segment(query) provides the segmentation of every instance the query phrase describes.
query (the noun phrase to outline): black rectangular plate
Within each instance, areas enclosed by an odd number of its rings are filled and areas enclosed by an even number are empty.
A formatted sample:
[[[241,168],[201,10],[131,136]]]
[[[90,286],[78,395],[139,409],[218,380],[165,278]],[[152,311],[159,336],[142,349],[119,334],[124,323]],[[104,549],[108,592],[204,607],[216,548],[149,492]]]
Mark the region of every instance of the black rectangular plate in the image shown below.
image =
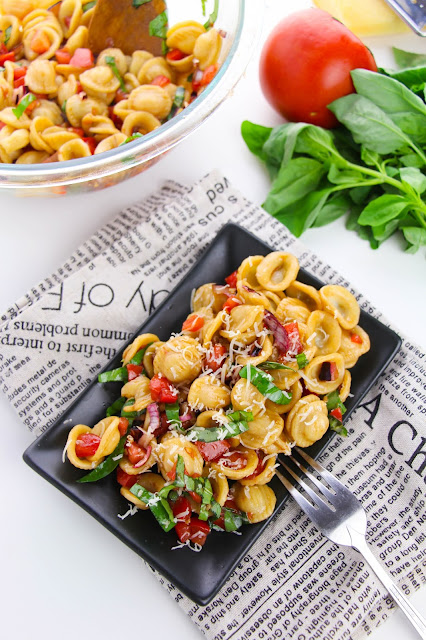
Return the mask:
[[[149,511],[142,511],[123,520],[116,516],[126,511],[127,501],[120,495],[115,473],[94,484],[79,484],[75,481],[84,474],[67,462],[62,463],[62,454],[71,425],[81,423],[92,426],[104,417],[106,408],[120,395],[121,383],[98,384],[96,379],[81,394],[57,421],[24,452],[24,460],[36,471],[89,513],[194,601],[202,605],[208,603],[220,589],[235,567],[267,526],[268,521],[242,528],[242,536],[227,535],[225,545],[222,532],[211,532],[201,553],[194,553],[188,549],[170,550],[177,543],[175,531],[167,533],[162,531]],[[223,227],[196,265],[134,335],[150,331],[166,341],[172,332],[179,331],[189,311],[192,289],[208,282],[223,283],[225,276],[234,271],[248,255],[267,255],[272,249],[254,236],[231,222]],[[374,318],[361,311],[360,324],[370,336],[372,346],[370,351],[362,357],[352,370],[352,397],[347,400],[347,418],[377,379],[397,351],[401,342],[398,335]],[[289,495],[275,476],[271,483],[277,497],[277,510],[281,508]],[[314,458],[325,448],[334,434],[330,431],[308,450]],[[322,282],[301,269],[297,279],[318,288],[324,286]],[[121,366],[121,352],[104,369],[108,370]]]

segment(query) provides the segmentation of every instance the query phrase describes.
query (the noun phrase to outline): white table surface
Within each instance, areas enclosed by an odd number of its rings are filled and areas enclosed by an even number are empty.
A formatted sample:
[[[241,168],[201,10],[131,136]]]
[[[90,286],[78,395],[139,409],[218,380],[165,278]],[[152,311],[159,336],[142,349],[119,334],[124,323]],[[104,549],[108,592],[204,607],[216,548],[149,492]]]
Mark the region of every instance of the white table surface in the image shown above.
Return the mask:
[[[0,530],[1,568],[0,594],[1,610],[1,636],[10,640],[46,640],[88,637],[104,640],[115,640],[126,635],[168,640],[172,637],[199,640],[202,635],[134,553],[83,511],[25,465],[20,455],[33,439],[4,397],[0,396],[1,435],[0,460],[4,480],[0,484],[2,523]],[[261,95],[258,80],[258,51],[233,94],[201,128],[150,170],[113,188],[85,195],[59,198],[17,198],[0,191],[0,260],[2,279],[0,290],[0,310],[4,309],[35,283],[51,272],[82,242],[123,207],[147,195],[167,178],[192,182],[217,166],[251,200],[261,204],[270,185],[265,172],[243,143],[239,131],[241,120],[246,119],[269,126],[281,122]],[[343,221],[336,221],[333,225],[306,232],[302,239],[306,245],[345,275],[402,331],[425,348],[425,250],[413,256],[403,253],[401,240],[392,238],[376,252],[354,234],[345,230]],[[369,38],[367,42],[381,65],[391,65],[390,44],[411,50],[426,51],[426,43],[414,35]],[[373,640],[413,640],[418,637],[399,611],[372,636]],[[310,5],[309,0],[268,0],[262,39],[285,13]],[[413,603],[424,609],[426,594],[424,590],[413,595]]]

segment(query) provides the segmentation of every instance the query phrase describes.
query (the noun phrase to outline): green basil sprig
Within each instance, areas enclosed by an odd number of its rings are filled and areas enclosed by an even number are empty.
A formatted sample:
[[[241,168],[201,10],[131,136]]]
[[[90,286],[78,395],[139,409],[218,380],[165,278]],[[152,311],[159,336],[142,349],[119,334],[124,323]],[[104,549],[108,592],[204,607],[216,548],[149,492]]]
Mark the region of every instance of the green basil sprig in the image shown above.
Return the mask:
[[[292,395],[291,393],[280,390],[274,383],[271,375],[250,364],[245,366],[240,370],[239,374],[241,378],[249,379],[251,383],[258,389],[263,396],[275,403],[283,405],[287,404],[291,401]]]

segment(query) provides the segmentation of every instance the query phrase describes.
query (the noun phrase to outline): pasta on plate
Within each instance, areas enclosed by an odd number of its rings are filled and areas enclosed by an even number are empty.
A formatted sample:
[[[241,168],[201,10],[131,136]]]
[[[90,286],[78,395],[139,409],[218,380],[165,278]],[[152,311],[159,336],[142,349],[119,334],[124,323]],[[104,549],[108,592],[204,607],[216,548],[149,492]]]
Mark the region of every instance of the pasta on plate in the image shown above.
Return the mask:
[[[66,446],[69,461],[76,467],[90,471],[79,482],[93,482],[116,470],[121,493],[137,509],[150,509],[165,532],[175,528],[179,544],[200,550],[211,530],[235,531],[243,524],[257,523],[271,517],[277,500],[269,484],[275,473],[278,455],[290,455],[293,446],[309,447],[331,429],[345,436],[343,417],[351,383],[350,369],[370,347],[369,335],[358,325],[360,311],[355,297],[343,287],[328,284],[318,291],[297,280],[299,268],[297,258],[285,252],[276,251],[265,256],[249,256],[222,284],[208,283],[193,291],[191,312],[184,322],[181,332],[162,342],[156,334],[140,334],[123,352],[122,367],[99,374],[99,383],[124,382],[120,396],[108,410],[106,417],[93,427],[80,424],[71,429]]]
[[[89,25],[97,1],[73,0],[3,0],[0,4],[0,162],[5,163],[30,164],[45,162],[65,161],[103,153],[155,130],[189,105],[209,84],[218,71],[223,34],[210,23],[205,26],[190,19],[171,26],[163,38],[163,32],[151,23],[153,34],[162,37],[164,56],[154,56],[150,51],[136,50],[131,56],[114,47],[104,49],[96,58],[88,47]]]

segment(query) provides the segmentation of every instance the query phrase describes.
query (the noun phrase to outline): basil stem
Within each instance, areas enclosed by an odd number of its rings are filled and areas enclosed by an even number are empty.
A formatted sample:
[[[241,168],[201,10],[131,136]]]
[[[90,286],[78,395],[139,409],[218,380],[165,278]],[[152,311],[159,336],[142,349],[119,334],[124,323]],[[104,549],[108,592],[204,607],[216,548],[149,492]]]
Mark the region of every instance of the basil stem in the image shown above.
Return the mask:
[[[32,93],[28,93],[22,98],[16,107],[12,109],[13,114],[15,115],[17,119],[20,119],[29,105],[37,99],[35,95]]]
[[[117,67],[115,59],[113,56],[106,56],[105,59],[106,64],[110,67],[113,73],[119,81],[121,90],[125,92],[126,91],[126,87],[123,79]]]
[[[80,478],[77,482],[81,483],[94,482],[104,478],[105,477],[115,470],[123,456],[127,435],[127,433],[121,437],[117,446],[113,452],[101,463],[89,473],[82,478]]]
[[[208,29],[212,27],[217,19],[219,7],[219,0],[215,0],[214,4],[214,8],[207,21],[204,25],[205,29]]]
[[[122,382],[128,382],[128,371],[126,367],[119,368],[104,372],[98,375],[98,382],[101,383],[121,381]]]
[[[111,405],[107,408],[106,413],[106,417],[109,417],[119,415],[121,416],[121,412],[123,407],[127,400],[128,399],[124,397],[120,397]]]
[[[285,405],[291,401],[292,393],[283,391],[274,384],[271,376],[263,371],[252,365],[246,365],[239,373],[240,377],[247,379],[268,399],[277,404]]]

